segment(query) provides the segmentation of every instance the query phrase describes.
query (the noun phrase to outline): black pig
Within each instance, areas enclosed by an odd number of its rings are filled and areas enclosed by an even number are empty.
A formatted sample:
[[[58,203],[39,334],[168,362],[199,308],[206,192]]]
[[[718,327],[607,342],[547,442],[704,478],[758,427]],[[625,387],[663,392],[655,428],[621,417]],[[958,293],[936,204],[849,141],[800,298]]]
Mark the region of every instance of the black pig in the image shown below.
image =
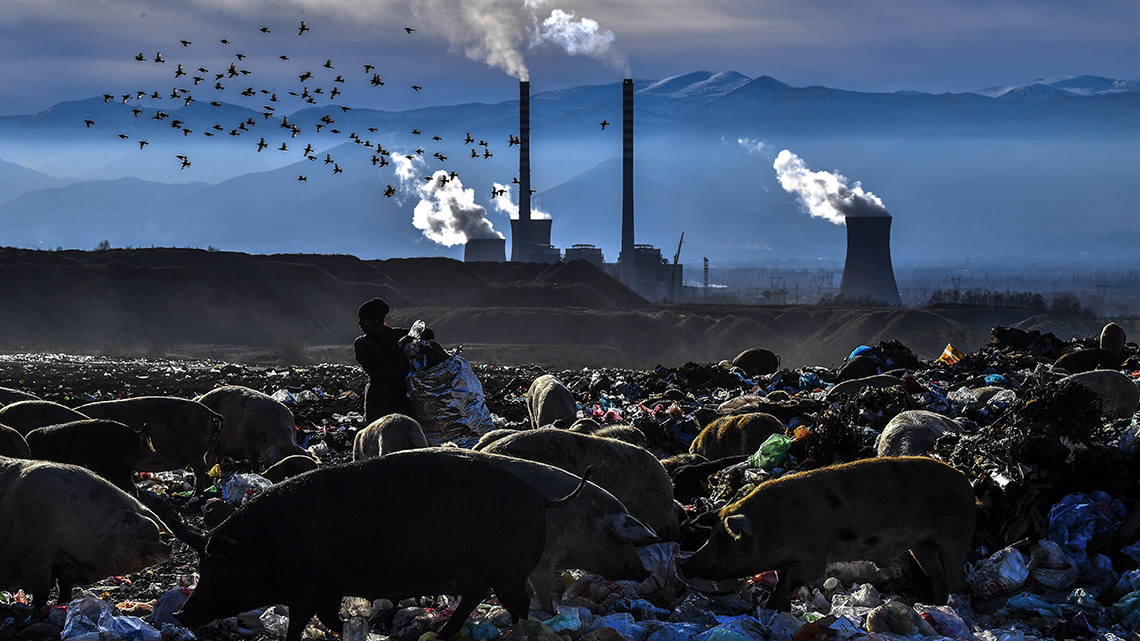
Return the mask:
[[[176,616],[185,625],[194,626],[266,605],[282,604],[290,608],[286,641],[297,641],[314,613],[328,626],[338,626],[341,599],[345,596],[399,599],[426,594],[458,594],[462,601],[439,635],[452,637],[491,587],[515,621],[528,614],[529,597],[524,583],[543,553],[546,535],[546,508],[561,505],[582,490],[585,480],[568,496],[553,502],[514,474],[481,459],[442,455],[431,450],[409,450],[374,459],[317,469],[271,487],[205,536],[178,525],[172,526],[183,540],[200,551],[200,582]]]

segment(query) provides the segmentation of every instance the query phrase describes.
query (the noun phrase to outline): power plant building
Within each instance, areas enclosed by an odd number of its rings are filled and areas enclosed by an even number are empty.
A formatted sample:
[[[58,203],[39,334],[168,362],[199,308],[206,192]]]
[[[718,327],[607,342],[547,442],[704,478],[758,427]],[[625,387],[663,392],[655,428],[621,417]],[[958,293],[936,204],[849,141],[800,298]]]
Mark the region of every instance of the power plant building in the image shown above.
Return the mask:
[[[846,216],[845,221],[847,229],[847,254],[838,295],[848,299],[866,298],[883,301],[890,305],[900,305],[901,301],[894,274],[890,250],[890,232],[892,217],[887,216]]]

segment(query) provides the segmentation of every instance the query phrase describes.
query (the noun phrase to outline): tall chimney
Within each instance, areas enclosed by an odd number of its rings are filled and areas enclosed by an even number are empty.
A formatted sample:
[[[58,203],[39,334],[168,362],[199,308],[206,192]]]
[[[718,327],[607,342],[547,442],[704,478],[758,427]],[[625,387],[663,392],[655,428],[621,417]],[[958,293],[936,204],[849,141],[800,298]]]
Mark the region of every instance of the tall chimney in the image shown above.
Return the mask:
[[[633,163],[633,118],[634,112],[633,101],[634,87],[632,78],[623,79],[623,186],[620,264],[620,279],[627,287],[634,288],[636,284],[636,270],[634,224]]]
[[[511,262],[532,262],[534,241],[531,221],[530,180],[529,134],[530,129],[529,116],[529,81],[520,81],[519,86],[520,93],[519,108],[519,194],[518,220],[511,220],[512,237]]]
[[[892,220],[891,216],[847,216],[845,220],[847,231],[847,256],[838,294],[848,299],[867,298],[884,301],[891,305],[900,305],[901,301],[893,271],[890,250],[890,229]]]
[[[530,221],[531,217],[530,196],[530,177],[529,134],[530,130],[529,113],[530,106],[529,97],[529,81],[520,81],[520,104],[519,108],[520,128],[519,143],[520,141],[519,160],[519,219]]]

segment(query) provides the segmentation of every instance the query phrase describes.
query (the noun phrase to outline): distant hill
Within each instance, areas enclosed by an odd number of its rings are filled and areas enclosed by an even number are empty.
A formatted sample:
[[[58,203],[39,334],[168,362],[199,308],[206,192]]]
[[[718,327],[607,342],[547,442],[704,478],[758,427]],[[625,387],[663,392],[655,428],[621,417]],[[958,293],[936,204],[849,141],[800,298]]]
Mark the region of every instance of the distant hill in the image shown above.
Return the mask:
[[[781,148],[793,151],[813,169],[836,172],[879,196],[894,216],[892,251],[900,264],[996,256],[1101,264],[1130,261],[1133,253],[1120,243],[1097,240],[1140,233],[1131,187],[1140,164],[1140,81],[1085,76],[1067,77],[956,94],[854,92],[821,87],[793,87],[772,77],[701,71],[660,79],[637,79],[635,105],[637,240],[669,250],[685,231],[683,261],[707,256],[718,264],[762,264],[781,259],[841,261],[846,250],[843,229],[808,217],[777,181],[771,163]],[[518,148],[509,142],[518,127],[518,102],[442,106],[392,113],[337,104],[270,103],[258,94],[241,104],[96,98],[62,103],[38,114],[0,117],[0,213],[5,242],[13,246],[91,248],[105,238],[118,247],[164,245],[213,247],[254,253],[297,252],[350,253],[366,257],[461,256],[462,248],[437,245],[412,224],[420,184],[436,170],[452,171],[497,230],[509,235],[509,222],[492,201],[492,184],[508,184],[517,203]],[[620,221],[621,87],[618,83],[543,91],[536,86],[532,98],[531,165],[535,204],[554,217],[552,242],[559,247],[588,242],[617,257]],[[407,156],[416,160],[402,183],[394,162],[377,163]],[[1046,238],[1054,229],[1065,235],[1060,247]]]
[[[233,252],[162,248],[96,251],[42,251],[0,248],[0,290],[6,310],[0,317],[0,352],[60,352],[122,356],[186,356],[269,363],[353,362],[351,343],[359,333],[355,312],[362,302],[378,295],[393,305],[388,324],[406,327],[423,318],[446,348],[462,346],[464,356],[476,362],[496,364],[542,364],[568,368],[617,366],[647,368],[730,359],[748,347],[765,347],[781,353],[784,367],[807,365],[837,366],[858,345],[899,339],[923,358],[935,358],[950,340],[963,351],[975,351],[987,342],[991,327],[1001,324],[1061,333],[1061,339],[1098,335],[1103,321],[1057,317],[1017,309],[852,309],[815,306],[651,305],[592,265],[581,260],[565,264],[465,263],[445,258],[364,260],[348,255],[295,254],[253,255]],[[1129,336],[1140,329],[1123,318]]]

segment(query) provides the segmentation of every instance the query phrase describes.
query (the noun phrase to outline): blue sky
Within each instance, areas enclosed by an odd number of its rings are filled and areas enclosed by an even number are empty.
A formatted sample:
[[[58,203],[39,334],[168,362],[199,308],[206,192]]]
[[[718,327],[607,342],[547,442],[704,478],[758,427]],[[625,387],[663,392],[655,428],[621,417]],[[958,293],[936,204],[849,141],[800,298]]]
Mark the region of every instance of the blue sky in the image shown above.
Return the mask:
[[[225,68],[242,52],[252,85],[286,88],[303,71],[319,72],[328,59],[338,73],[364,74],[362,64],[374,64],[386,85],[372,88],[363,76],[345,76],[343,103],[397,110],[437,104],[516,100],[518,87],[511,77],[529,74],[534,91],[618,80],[629,68],[638,79],[658,78],[698,70],[735,70],[750,76],[770,75],[795,86],[822,85],[851,90],[953,92],[1020,83],[1043,77],[1084,74],[1123,78],[1140,77],[1140,3],[1130,0],[618,0],[5,0],[0,19],[0,115],[34,113],[60,101],[176,85],[174,65],[181,63],[188,73],[202,65],[212,73]],[[586,35],[573,41],[578,55],[570,55],[557,36]],[[297,34],[302,19],[310,31]],[[159,51],[167,63],[151,61]],[[534,42],[538,30],[548,36]],[[147,62],[133,60],[144,52]]]

